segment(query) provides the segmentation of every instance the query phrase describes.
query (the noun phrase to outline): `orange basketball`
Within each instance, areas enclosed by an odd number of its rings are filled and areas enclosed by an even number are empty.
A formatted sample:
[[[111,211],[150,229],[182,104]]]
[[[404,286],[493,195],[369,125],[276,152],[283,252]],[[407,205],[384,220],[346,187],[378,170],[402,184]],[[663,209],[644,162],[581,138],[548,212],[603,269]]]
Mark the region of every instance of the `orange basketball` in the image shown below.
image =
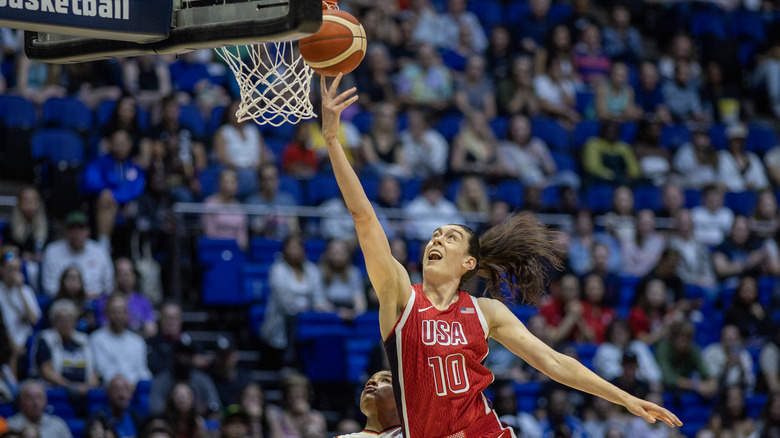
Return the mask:
[[[349,13],[339,10],[323,10],[323,21],[320,30],[316,33],[299,41],[299,48],[302,57],[315,72],[325,76],[336,76],[340,73],[346,74],[354,70],[360,63],[365,55],[367,42],[365,30],[358,20]]]

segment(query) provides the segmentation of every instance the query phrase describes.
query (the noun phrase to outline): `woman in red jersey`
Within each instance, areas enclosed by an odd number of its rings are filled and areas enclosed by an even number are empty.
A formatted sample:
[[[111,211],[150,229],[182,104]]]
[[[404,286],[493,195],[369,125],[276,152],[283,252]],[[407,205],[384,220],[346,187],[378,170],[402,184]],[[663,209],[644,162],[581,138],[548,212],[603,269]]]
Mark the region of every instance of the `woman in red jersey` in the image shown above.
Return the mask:
[[[544,261],[556,266],[561,263],[554,254],[552,236],[530,215],[516,215],[479,237],[467,227],[460,225],[444,225],[435,230],[425,249],[423,259],[423,284],[413,286],[405,269],[392,257],[388,241],[373,209],[338,140],[339,117],[342,111],[357,100],[354,87],[337,95],[340,76],[329,87],[322,77],[322,130],[338,185],[354,221],[369,277],[378,297],[380,327],[393,373],[396,402],[402,420],[406,438],[462,437],[467,438],[509,438],[514,436],[510,429],[502,427],[483,392],[494,377],[481,363],[488,353],[487,338],[492,337],[530,364],[556,381],[617,403],[650,422],[663,421],[671,427],[682,424],[671,412],[654,404],[637,398],[608,383],[575,360],[556,352],[530,333],[514,314],[498,299],[472,297],[460,289],[477,272],[488,279],[486,295],[502,298],[501,286],[503,282],[517,299],[519,289],[525,301],[535,302],[543,292],[545,280]]]

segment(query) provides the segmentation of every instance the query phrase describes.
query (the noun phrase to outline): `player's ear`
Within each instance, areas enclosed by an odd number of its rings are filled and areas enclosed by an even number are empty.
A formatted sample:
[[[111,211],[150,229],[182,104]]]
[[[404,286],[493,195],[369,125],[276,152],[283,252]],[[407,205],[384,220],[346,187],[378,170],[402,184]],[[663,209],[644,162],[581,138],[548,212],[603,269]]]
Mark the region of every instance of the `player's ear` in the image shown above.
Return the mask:
[[[464,261],[463,263],[463,267],[470,271],[471,270],[472,270],[476,267],[477,263],[476,258],[472,256],[468,256]]]

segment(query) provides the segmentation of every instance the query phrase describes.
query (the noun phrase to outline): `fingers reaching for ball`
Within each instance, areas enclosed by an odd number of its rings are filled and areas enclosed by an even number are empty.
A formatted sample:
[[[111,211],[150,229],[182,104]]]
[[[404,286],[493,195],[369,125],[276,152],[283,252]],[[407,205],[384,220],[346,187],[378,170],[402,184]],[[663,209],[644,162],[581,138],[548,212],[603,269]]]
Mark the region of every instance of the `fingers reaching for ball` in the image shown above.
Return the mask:
[[[326,139],[338,136],[339,120],[342,111],[348,107],[358,99],[358,95],[354,94],[357,88],[353,87],[337,95],[339,85],[343,75],[339,74],[328,87],[326,77],[321,75],[322,111],[322,132]]]

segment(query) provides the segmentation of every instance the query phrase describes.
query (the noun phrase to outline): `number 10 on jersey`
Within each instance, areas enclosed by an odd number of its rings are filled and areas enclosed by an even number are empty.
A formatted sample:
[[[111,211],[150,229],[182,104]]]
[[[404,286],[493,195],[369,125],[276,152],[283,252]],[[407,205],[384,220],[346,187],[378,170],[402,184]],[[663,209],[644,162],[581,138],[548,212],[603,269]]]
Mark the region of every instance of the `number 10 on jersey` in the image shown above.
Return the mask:
[[[432,368],[436,390],[438,396],[447,396],[448,392],[455,394],[464,392],[469,389],[469,383],[465,363],[465,357],[459,353],[449,355],[445,358],[438,356],[428,357],[428,365]]]

